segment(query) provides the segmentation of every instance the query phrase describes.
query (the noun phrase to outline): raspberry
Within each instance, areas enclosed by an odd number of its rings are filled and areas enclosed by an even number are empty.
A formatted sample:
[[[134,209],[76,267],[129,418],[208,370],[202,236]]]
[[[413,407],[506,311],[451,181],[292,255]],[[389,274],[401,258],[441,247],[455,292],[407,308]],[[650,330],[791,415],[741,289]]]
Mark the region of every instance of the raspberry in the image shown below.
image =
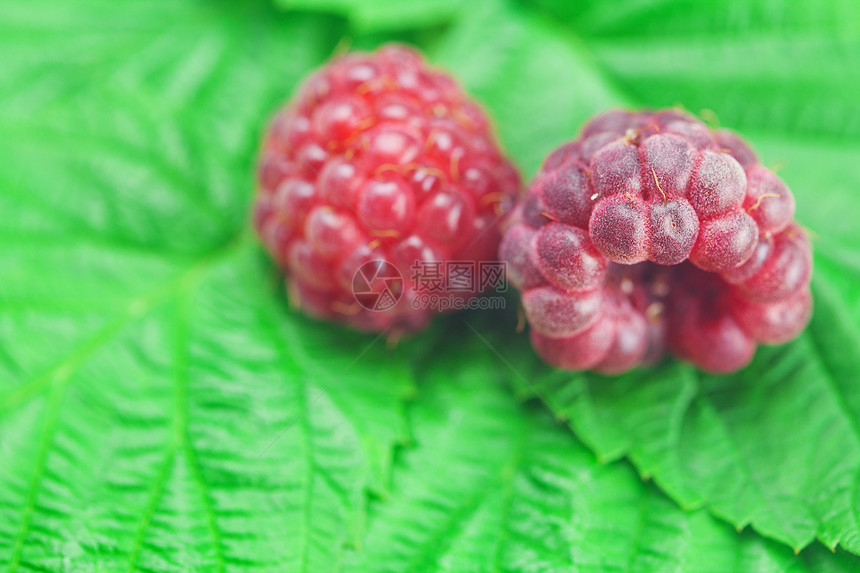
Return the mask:
[[[731,131],[712,131],[695,118],[677,110],[651,112],[614,111],[596,117],[584,127],[579,138],[554,150],[509,218],[498,254],[508,264],[510,283],[520,290],[534,348],[550,364],[570,370],[592,369],[614,374],[660,359],[666,349],[710,372],[736,371],[750,361],[758,343],[779,344],[794,338],[807,324],[813,307],[809,287],[812,268],[811,249],[804,231],[792,222],[796,205],[789,189],[778,176],[761,165],[750,147]]]
[[[431,311],[411,306],[421,292],[407,281],[416,263],[494,260],[501,234],[497,220],[511,208],[520,188],[519,174],[498,148],[483,110],[469,99],[451,77],[425,64],[419,54],[408,48],[391,45],[370,54],[353,53],[336,59],[312,75],[301,87],[295,99],[276,115],[265,134],[259,165],[254,225],[265,247],[283,269],[292,301],[312,315],[337,320],[363,330],[408,332],[421,329],[431,317]],[[370,310],[383,293],[397,300],[386,311]]]

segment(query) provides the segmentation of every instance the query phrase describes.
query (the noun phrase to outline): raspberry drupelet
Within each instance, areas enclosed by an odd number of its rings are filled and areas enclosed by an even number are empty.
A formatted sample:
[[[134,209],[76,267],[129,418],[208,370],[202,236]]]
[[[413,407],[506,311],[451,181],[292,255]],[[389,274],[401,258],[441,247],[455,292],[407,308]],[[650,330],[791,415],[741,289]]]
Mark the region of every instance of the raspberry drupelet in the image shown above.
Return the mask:
[[[521,185],[519,174],[498,148],[486,116],[449,75],[427,65],[416,51],[402,46],[387,45],[370,54],[352,53],[336,58],[307,79],[292,102],[276,114],[265,135],[258,170],[258,191],[253,222],[263,244],[285,273],[291,301],[313,316],[344,322],[361,330],[403,333],[422,329],[432,316],[432,309],[412,307],[419,290],[409,281],[414,264],[494,260],[500,238],[499,220],[514,204]],[[384,311],[367,309],[354,295],[353,281],[359,268],[374,261],[402,279],[385,283],[398,302]]]
[[[735,371],[750,362],[757,343],[777,344],[792,339],[804,328],[811,314],[810,278],[812,265],[810,245],[803,230],[792,222],[796,205],[792,193],[778,176],[761,165],[750,147],[730,131],[711,131],[704,123],[678,110],[651,112],[611,111],[588,122],[578,139],[563,145],[550,155],[510,218],[499,256],[508,264],[510,282],[520,290],[534,348],[550,364],[570,370],[594,369],[609,373],[623,372],[639,364],[659,359],[666,348],[710,372]]]

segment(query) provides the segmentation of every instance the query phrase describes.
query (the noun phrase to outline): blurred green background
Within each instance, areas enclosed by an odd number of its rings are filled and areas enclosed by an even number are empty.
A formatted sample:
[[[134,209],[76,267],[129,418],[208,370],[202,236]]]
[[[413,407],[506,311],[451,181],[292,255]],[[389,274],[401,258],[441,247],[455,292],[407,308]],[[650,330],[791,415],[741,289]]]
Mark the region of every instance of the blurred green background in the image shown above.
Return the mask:
[[[182,0],[4,0],[0,9],[0,568],[9,571],[415,571],[847,572],[860,570],[860,230],[856,221],[860,208],[860,5],[853,1],[731,0],[456,1],[306,0],[204,1]],[[289,309],[275,270],[257,245],[248,226],[258,143],[266,122],[308,72],[345,47],[367,50],[389,40],[417,44],[432,62],[451,70],[492,115],[502,144],[527,177],[592,114],[611,107],[680,106],[745,135],[797,196],[797,218],[815,235],[815,315],[807,333],[786,347],[760,349],[751,367],[733,376],[708,376],[673,360],[617,378],[553,372],[538,362],[524,335],[515,333],[516,309],[443,317],[428,332],[389,349],[378,339],[307,319]]]

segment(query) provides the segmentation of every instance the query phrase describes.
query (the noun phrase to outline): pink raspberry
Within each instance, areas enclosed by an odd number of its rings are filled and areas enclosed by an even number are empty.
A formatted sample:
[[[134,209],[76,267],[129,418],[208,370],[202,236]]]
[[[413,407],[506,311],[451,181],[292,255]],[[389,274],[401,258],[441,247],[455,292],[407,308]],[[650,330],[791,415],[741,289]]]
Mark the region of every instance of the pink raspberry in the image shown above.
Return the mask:
[[[508,264],[510,282],[520,290],[535,349],[551,365],[576,370],[592,368],[613,374],[660,358],[665,348],[711,372],[739,370],[751,359],[757,343],[779,344],[796,336],[808,321],[812,309],[810,296],[811,250],[804,232],[792,222],[795,206],[793,195],[779,177],[759,164],[754,152],[734,133],[712,130],[693,117],[676,110],[636,113],[617,110],[598,116],[585,126],[580,137],[552,152],[510,218],[499,256]]]
[[[258,170],[258,192],[253,223],[263,243],[285,273],[291,300],[312,315],[344,322],[362,330],[407,332],[424,328],[433,311],[411,305],[422,291],[410,282],[412,269],[415,264],[494,259],[500,237],[498,221],[514,203],[521,183],[515,167],[501,154],[483,110],[470,100],[450,76],[427,65],[416,51],[392,44],[369,54],[352,53],[333,60],[305,81],[294,100],[276,115],[265,134]],[[392,299],[384,311],[370,303],[384,295]]]

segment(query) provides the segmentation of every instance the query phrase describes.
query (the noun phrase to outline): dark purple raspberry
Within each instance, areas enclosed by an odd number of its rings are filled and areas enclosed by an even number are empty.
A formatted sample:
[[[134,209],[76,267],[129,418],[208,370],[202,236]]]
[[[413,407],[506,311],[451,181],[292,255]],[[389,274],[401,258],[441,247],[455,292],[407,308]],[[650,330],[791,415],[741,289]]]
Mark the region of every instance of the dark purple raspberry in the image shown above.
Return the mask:
[[[736,135],[727,131],[712,132],[702,122],[676,109],[649,113],[614,111],[599,116],[584,126],[581,137],[560,147],[550,155],[511,216],[500,249],[500,258],[508,263],[510,282],[522,292],[522,301],[536,351],[551,365],[573,370],[593,368],[606,373],[620,373],[640,364],[659,360],[666,348],[709,371],[726,372],[740,369],[751,359],[757,343],[777,344],[794,338],[809,321],[812,305],[809,287],[812,266],[810,245],[804,232],[792,222],[796,204],[785,183],[759,163],[753,151]]]
[[[499,219],[513,205],[521,184],[515,167],[502,155],[482,109],[468,98],[452,77],[427,65],[418,53],[406,47],[386,46],[370,54],[353,53],[337,58],[309,77],[293,100],[274,117],[265,135],[258,170],[259,193],[256,199],[254,225],[263,243],[284,271],[291,300],[312,315],[342,321],[362,330],[407,332],[421,329],[431,317],[431,310],[411,307],[418,293],[409,280],[415,263],[494,260],[500,238]],[[371,311],[353,293],[357,269],[378,260],[383,266],[369,268],[398,272],[402,280],[385,279],[400,302],[386,311]]]

